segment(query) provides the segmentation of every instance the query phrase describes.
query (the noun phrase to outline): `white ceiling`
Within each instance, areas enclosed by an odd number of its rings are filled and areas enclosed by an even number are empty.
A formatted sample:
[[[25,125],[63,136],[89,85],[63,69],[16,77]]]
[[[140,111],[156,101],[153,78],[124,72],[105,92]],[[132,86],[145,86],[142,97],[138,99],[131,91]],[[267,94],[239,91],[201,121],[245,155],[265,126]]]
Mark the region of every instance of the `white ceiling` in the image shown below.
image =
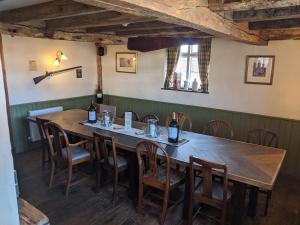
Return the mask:
[[[31,5],[37,4],[50,1],[51,0],[0,0],[0,11],[3,11],[11,9],[18,8]]]

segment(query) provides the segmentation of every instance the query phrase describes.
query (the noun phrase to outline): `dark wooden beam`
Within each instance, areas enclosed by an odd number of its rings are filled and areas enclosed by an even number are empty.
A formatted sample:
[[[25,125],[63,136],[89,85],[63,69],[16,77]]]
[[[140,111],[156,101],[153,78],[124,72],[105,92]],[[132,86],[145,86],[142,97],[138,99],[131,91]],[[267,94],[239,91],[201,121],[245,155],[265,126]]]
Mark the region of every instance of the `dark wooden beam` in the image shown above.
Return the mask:
[[[179,34],[182,32],[186,32],[195,31],[199,33],[199,31],[193,29],[188,27],[172,27],[170,28],[162,28],[164,29],[158,28],[145,28],[142,30],[137,30],[121,31],[115,32],[116,35],[121,36],[142,36],[154,34],[163,35],[161,36],[165,35],[172,34],[170,35]]]
[[[77,0],[75,1],[95,6],[102,7],[112,10],[128,13],[139,16],[155,17],[159,20],[168,23],[176,24],[182,26],[190,27],[217,37],[229,39],[252,44],[264,45],[268,42],[259,36],[248,31],[240,28],[232,22],[223,18],[223,17],[218,14],[213,12],[206,7],[190,7],[185,3],[191,1],[171,0],[166,1],[154,0],[151,1],[147,0]]]
[[[294,19],[274,20],[270,21],[263,21],[253,22],[249,22],[249,29],[252,30],[272,29],[287,28],[289,28],[300,27],[300,18],[296,18]]]
[[[154,29],[159,28],[161,29],[174,27],[178,27],[178,25],[171,24],[158,21],[152,21],[148,22],[141,22],[128,24],[127,26],[120,25],[116,25],[97,27],[87,28],[87,32],[92,33],[110,32],[127,31],[136,31],[148,29]]]
[[[234,11],[232,16],[233,20],[239,22],[244,21],[248,21],[252,22],[257,21],[274,20],[278,19],[299,18],[300,18],[300,6],[289,6],[291,7],[276,8],[264,9],[256,10],[252,10]]]
[[[209,7],[211,10],[218,11],[230,11],[251,10],[274,8],[279,8],[300,5],[300,4],[299,0],[243,0],[226,3],[225,2],[224,4],[222,0],[215,0],[211,2],[210,1]]]
[[[70,17],[58,19],[48,20],[46,22],[46,28],[51,31],[66,28],[64,27],[71,28],[94,27],[95,27],[112,25],[130,23],[135,22],[139,22],[153,20],[153,18],[138,17],[129,14],[111,11],[107,11],[109,12],[103,12],[101,13]]]
[[[189,38],[169,37],[136,37],[134,38],[130,38],[128,39],[127,48],[130,50],[135,50],[139,51],[144,52],[152,51],[167,48],[176,47],[185,44],[199,44],[202,40],[198,38]]]
[[[270,40],[279,40],[296,39],[300,39],[300,28],[292,28],[288,29],[273,29],[267,30],[269,29],[263,30],[261,31],[262,35],[263,35],[269,39]]]
[[[54,1],[48,2],[29,6],[21,8],[4,11],[0,11],[0,21],[8,23],[16,23],[33,20],[40,20],[51,19],[59,17],[63,17],[86,13],[97,12],[105,10],[100,8],[83,4],[69,0],[56,0]]]

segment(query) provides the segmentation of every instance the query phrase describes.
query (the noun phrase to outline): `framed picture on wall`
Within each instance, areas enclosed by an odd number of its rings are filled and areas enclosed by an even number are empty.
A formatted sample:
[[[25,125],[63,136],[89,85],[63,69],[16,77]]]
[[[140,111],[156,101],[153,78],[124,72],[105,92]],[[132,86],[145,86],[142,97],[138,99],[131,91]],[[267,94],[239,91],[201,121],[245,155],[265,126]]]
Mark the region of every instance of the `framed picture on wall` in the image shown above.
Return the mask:
[[[252,55],[248,55],[250,56],[246,56],[246,64],[245,79],[245,83],[251,84],[255,84],[272,85],[273,79],[275,56],[266,56]]]
[[[137,71],[137,53],[133,52],[117,52],[116,55],[116,72],[129,73],[136,73]]]

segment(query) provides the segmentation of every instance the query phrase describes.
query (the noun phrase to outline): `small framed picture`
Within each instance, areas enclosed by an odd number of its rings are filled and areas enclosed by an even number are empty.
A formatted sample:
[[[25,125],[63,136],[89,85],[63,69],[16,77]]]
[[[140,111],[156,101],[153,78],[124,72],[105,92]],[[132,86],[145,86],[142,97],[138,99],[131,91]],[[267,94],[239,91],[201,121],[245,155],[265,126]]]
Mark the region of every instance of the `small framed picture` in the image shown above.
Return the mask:
[[[246,64],[245,79],[245,83],[254,84],[272,85],[273,79],[275,56],[264,56],[250,55],[246,57]]]
[[[137,53],[133,52],[117,52],[116,55],[116,72],[129,73],[136,73],[137,71]]]

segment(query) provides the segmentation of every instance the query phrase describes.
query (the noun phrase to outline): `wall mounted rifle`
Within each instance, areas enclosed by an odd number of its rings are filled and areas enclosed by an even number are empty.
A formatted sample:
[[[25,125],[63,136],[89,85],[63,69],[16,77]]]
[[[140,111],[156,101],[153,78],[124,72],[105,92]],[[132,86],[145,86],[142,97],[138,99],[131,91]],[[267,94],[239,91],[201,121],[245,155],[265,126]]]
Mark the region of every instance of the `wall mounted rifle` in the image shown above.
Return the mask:
[[[48,71],[43,75],[33,78],[34,83],[37,84],[39,83],[46,78],[49,77],[54,76],[52,75],[63,73],[71,70],[75,70],[78,72],[76,73],[80,72],[76,70],[79,70],[81,71],[82,66],[76,66],[78,67],[73,67],[60,70],[48,72]]]

